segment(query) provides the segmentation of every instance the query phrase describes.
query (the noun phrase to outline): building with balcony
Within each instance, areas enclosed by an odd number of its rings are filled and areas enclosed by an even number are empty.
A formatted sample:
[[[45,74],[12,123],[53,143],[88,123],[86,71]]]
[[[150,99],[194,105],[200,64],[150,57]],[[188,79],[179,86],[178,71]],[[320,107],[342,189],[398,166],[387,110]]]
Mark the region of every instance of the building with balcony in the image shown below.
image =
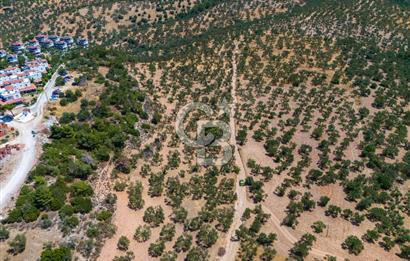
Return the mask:
[[[77,45],[81,47],[87,47],[88,45],[88,40],[84,38],[79,38],[77,41]]]
[[[46,73],[48,68],[49,68],[49,64],[48,64],[47,60],[41,59],[36,59],[38,60],[29,61],[25,63],[24,70],[31,70],[43,73]]]
[[[42,34],[40,34],[35,37],[35,38],[40,44],[44,42],[46,40],[46,36]]]
[[[74,42],[73,38],[69,36],[64,36],[60,39],[62,39],[62,41],[66,42],[69,46],[73,44]]]
[[[40,46],[46,49],[52,48],[54,46],[54,42],[48,39],[47,39],[40,43],[42,45]]]
[[[51,35],[47,37],[49,38],[48,39],[54,42],[54,43],[58,41],[60,41],[60,37],[56,35]]]
[[[13,52],[18,53],[23,51],[24,49],[24,44],[20,42],[13,42],[15,43],[11,43],[10,48]]]
[[[1,88],[0,91],[0,105],[16,104],[21,103],[23,102],[23,98],[21,96],[20,92],[15,90],[11,90],[10,88]]]
[[[18,78],[17,74],[10,74],[12,75],[6,74],[0,74],[0,86],[4,86],[4,83]]]
[[[28,70],[24,70],[16,75],[18,79],[19,78],[28,78],[30,81],[35,82],[40,82],[42,79],[42,73],[40,71]]]
[[[66,50],[68,47],[67,43],[64,41],[56,41],[54,45],[56,49],[62,50]]]
[[[40,47],[36,45],[37,46],[28,46],[27,51],[28,49],[29,53],[34,54],[36,55],[41,53],[41,51]]]
[[[15,89],[19,89],[22,88],[29,86],[31,83],[29,79],[27,78],[15,78],[17,79],[12,79],[8,81],[3,82],[0,86],[2,88],[4,88],[10,86]]]
[[[0,74],[0,85],[1,85],[5,82],[11,80],[10,76],[6,74]]]
[[[18,62],[18,58],[17,55],[10,55],[7,57],[7,61],[10,63],[16,63]]]
[[[37,46],[38,45],[38,41],[35,39],[31,39],[33,40],[29,40],[27,44],[29,46]]]
[[[0,70],[0,74],[4,74],[9,75],[17,74],[17,73],[21,72],[21,69],[17,67],[10,67]]]

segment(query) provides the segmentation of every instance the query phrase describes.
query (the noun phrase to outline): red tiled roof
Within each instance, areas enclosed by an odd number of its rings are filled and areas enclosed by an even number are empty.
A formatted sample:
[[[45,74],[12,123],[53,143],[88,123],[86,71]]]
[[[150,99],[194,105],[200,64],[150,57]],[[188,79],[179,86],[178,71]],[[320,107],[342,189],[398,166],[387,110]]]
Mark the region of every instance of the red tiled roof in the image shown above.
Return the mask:
[[[32,85],[22,88],[18,89],[20,92],[29,91],[36,90],[36,86],[34,84],[30,84]]]
[[[25,79],[15,79],[17,80],[6,81],[0,84],[0,87],[14,86],[12,85],[18,83],[23,83]],[[24,82],[28,84],[30,82],[28,81],[26,82]]]
[[[21,79],[14,79],[6,81],[2,84],[3,86],[12,84],[17,83],[23,82],[25,80]]]
[[[2,70],[5,71],[14,70],[18,68],[16,67],[9,67]]]
[[[37,59],[33,60],[26,63],[48,63],[46,59]]]
[[[31,68],[35,68],[41,66],[38,64],[27,64],[26,66]]]
[[[23,71],[19,73],[17,73],[17,76],[21,77],[29,75],[30,73],[34,73],[36,71],[32,70],[25,70],[27,71]]]
[[[6,105],[11,104],[18,103],[23,101],[23,98],[19,98],[17,99],[6,101],[4,101],[0,100],[0,105]]]

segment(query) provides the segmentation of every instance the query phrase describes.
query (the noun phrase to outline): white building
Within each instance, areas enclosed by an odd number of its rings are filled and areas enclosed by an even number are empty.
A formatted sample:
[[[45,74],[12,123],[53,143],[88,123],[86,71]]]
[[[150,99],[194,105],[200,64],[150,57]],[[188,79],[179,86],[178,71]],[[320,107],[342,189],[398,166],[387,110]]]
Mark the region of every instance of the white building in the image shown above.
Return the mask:
[[[12,86],[13,88],[18,89],[26,87],[32,84],[28,78],[17,78],[12,80],[3,82],[1,86],[0,87]]]
[[[46,73],[48,68],[49,68],[49,64],[48,64],[47,60],[41,59],[36,59],[38,60],[29,61],[25,63],[25,68],[26,70],[30,70],[37,71],[42,73]]]
[[[11,75],[16,74],[22,71],[21,70],[19,67],[9,67],[7,68],[6,68],[2,70],[0,70],[0,75],[2,74]]]
[[[30,70],[26,70],[17,74],[17,77],[22,78],[27,78],[31,81],[36,82],[38,82],[42,80],[42,73],[39,71]]]
[[[10,80],[10,76],[6,74],[0,74],[0,86],[3,82],[8,81]]]
[[[23,101],[23,99],[21,96],[20,92],[12,89],[6,88],[0,88],[0,104],[3,105],[18,103]]]
[[[19,77],[15,74],[10,75],[6,74],[0,74],[0,86],[1,86],[5,85],[2,83],[9,81],[17,79]]]

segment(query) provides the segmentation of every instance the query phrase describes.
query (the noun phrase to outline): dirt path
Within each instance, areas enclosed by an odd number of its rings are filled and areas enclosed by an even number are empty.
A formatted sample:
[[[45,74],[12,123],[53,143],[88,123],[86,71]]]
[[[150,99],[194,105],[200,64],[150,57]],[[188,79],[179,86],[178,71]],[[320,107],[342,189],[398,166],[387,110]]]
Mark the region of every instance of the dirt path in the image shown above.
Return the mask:
[[[246,168],[236,142],[236,131],[235,114],[237,103],[236,87],[237,85],[237,67],[236,58],[239,52],[237,43],[235,45],[232,60],[232,69],[231,94],[232,100],[229,126],[230,124],[231,133],[230,142],[235,148],[234,153],[236,164],[240,168],[236,185],[236,193],[238,197],[237,201],[235,203],[235,213],[233,223],[227,234],[226,253],[223,257],[220,258],[221,261],[234,261],[239,248],[239,242],[234,242],[230,240],[235,234],[235,230],[241,225],[241,216],[247,206],[252,205],[247,201],[246,188],[239,185],[239,180],[246,178]],[[263,211],[271,215],[270,219],[283,236],[292,244],[296,243],[298,239],[288,231],[288,229],[282,226],[278,217],[268,208],[262,204]],[[312,248],[310,254],[320,257],[335,256],[331,253],[326,252],[318,249]],[[335,257],[339,260],[343,260],[344,258],[337,256]]]
[[[230,115],[230,122],[229,122],[231,133],[230,139],[230,143],[234,148],[234,155],[236,164],[240,169],[237,177],[236,186],[236,193],[238,197],[235,203],[235,213],[234,217],[233,222],[227,234],[227,242],[225,248],[227,253],[219,260],[224,261],[234,261],[239,248],[239,242],[234,242],[230,240],[235,234],[236,229],[238,229],[241,223],[241,216],[245,209],[247,204],[246,193],[246,188],[239,185],[239,180],[244,179],[246,177],[244,165],[242,163],[238,148],[236,144],[236,130],[235,115],[237,100],[236,90],[237,76],[237,68],[236,57],[238,53],[238,45],[236,44],[233,54],[232,61],[232,70],[231,93],[232,101]]]
[[[33,136],[32,131],[37,131],[42,122],[44,114],[44,108],[53,90],[57,76],[58,76],[57,70],[45,86],[44,91],[38,98],[35,104],[30,107],[30,111],[35,117],[30,121],[22,123],[15,120],[10,124],[13,127],[18,131],[19,135],[12,143],[20,144],[24,144],[24,149],[19,152],[18,164],[15,165],[12,171],[0,184],[0,210],[2,214],[4,208],[8,205],[11,199],[19,190],[31,169],[35,165],[38,150],[37,147],[39,141],[37,135]]]
[[[281,225],[281,221],[279,219],[271,210],[262,203],[261,205],[263,212],[270,214],[270,219],[273,223],[275,226],[277,230],[279,230],[282,235],[292,244],[296,243],[298,240],[287,228]],[[319,257],[334,256],[339,260],[344,260],[344,258],[328,252],[313,248],[312,248],[310,252],[308,252],[312,255]],[[239,153],[240,164],[239,162],[239,164],[241,169],[243,168],[245,172],[245,178],[248,174],[246,171],[245,164],[241,153]],[[251,204],[246,202],[245,202],[245,204]],[[247,198],[245,198],[245,201],[247,201]],[[230,260],[235,260],[233,259],[227,259]]]
[[[297,242],[299,240],[291,234],[287,229],[282,226],[280,221],[272,211],[268,208],[263,205],[262,206],[262,210],[266,213],[271,214],[270,218],[276,227],[282,234],[285,238],[293,244]],[[344,260],[344,257],[341,257],[328,252],[322,251],[318,249],[312,248],[309,254],[320,257],[333,256],[334,256],[339,260]]]

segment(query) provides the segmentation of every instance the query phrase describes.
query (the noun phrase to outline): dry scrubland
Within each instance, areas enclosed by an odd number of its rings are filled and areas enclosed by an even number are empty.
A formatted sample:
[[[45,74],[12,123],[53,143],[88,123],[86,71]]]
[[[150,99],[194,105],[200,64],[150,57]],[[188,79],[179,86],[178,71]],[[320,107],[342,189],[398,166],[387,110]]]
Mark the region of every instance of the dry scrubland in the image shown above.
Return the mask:
[[[3,22],[2,31],[2,39],[5,47],[10,40],[33,37],[33,32],[63,35],[68,34],[74,36],[83,36],[96,43],[103,43],[114,37],[122,30],[132,31],[144,26],[144,25],[168,20],[173,18],[180,13],[190,10],[197,2],[196,0],[170,1],[159,2],[157,1],[116,1],[104,0],[70,1],[66,0],[48,1],[24,1],[11,2],[5,1],[0,5],[1,9],[0,16]]]
[[[91,79],[82,97],[90,100],[86,103],[80,99],[66,106],[56,106],[54,114],[60,117],[60,126],[51,133],[52,144],[27,184],[34,189],[21,195],[16,208],[22,212],[24,221],[8,219],[12,240],[16,228],[27,232],[24,223],[42,225],[45,219],[52,220],[51,230],[58,227],[65,238],[60,246],[54,238],[53,250],[68,251],[80,259],[115,260],[217,260],[223,255],[230,239],[229,230],[234,220],[239,164],[245,167],[246,202],[240,211],[241,221],[236,233],[237,260],[284,260],[287,256],[299,260],[344,260],[404,260],[409,258],[409,172],[410,160],[409,143],[410,133],[408,28],[409,8],[404,1],[307,1],[233,1],[211,5],[200,12],[190,13],[166,23],[156,23],[130,31],[128,22],[102,26],[109,30],[119,30],[118,38],[110,39],[123,46],[122,50],[89,49],[79,58],[75,56],[71,70]],[[195,149],[183,144],[175,132],[176,115],[182,107],[193,101],[208,104],[217,113],[223,99],[232,106],[236,99],[236,115],[225,112],[212,114],[211,119],[229,122],[230,116],[235,116],[237,149],[241,157],[220,168],[198,166]],[[202,113],[195,111],[186,116],[184,129],[194,140],[198,120],[211,120]],[[55,188],[65,188],[64,205],[55,210],[54,201],[43,203],[40,191],[48,189],[52,195],[61,199]],[[92,11],[108,20],[125,2],[113,4],[112,11],[79,9],[84,18]],[[51,216],[26,221],[27,206],[32,205]],[[25,253],[9,257],[13,260],[32,251],[39,254],[38,247],[28,241]],[[206,150],[212,156],[222,155],[220,149],[208,146]],[[221,133],[216,129],[207,129],[218,138]],[[56,148],[65,152],[57,156],[51,155]],[[68,159],[80,166],[64,166]],[[93,203],[91,209],[84,206],[88,199]],[[147,15],[154,9],[144,6]],[[49,182],[45,189],[41,177]],[[232,92],[233,80],[236,84],[236,92]],[[184,4],[195,8],[194,2]],[[3,241],[1,251],[7,249]],[[127,12],[124,21],[131,15]]]

